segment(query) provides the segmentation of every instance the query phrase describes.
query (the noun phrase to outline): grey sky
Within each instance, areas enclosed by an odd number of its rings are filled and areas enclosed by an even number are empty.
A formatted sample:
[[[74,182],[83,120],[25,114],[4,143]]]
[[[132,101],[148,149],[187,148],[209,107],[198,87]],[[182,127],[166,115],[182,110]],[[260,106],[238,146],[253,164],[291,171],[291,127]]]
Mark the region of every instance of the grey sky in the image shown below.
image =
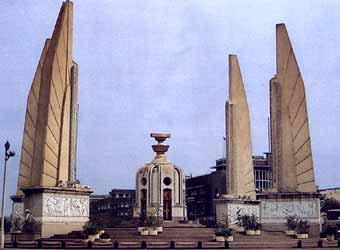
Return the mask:
[[[172,137],[168,142],[171,146],[168,155],[172,162],[183,168],[187,174],[197,175],[209,172],[209,167],[214,165],[215,159],[222,156],[222,137],[224,133],[224,105],[228,95],[228,84],[227,57],[229,53],[237,54],[244,80],[251,112],[253,153],[260,154],[267,150],[267,118],[269,114],[268,82],[275,73],[275,24],[284,22],[288,30],[306,87],[313,154],[317,184],[323,187],[340,186],[340,136],[337,130],[340,123],[339,79],[340,51],[340,1],[187,1],[105,1],[75,0],[74,19],[74,57],[79,65],[79,96],[80,112],[78,146],[78,177],[82,183],[90,185],[99,193],[106,193],[112,188],[134,188],[135,170],[152,159],[154,154],[150,146],[155,142],[149,137],[149,132],[170,132]],[[0,95],[0,144],[9,139],[18,156],[9,163],[9,195],[15,192],[20,155],[26,100],[31,83],[45,39],[50,38],[62,1],[48,0],[21,1],[15,0],[1,0],[0,5],[0,70],[1,74]]]

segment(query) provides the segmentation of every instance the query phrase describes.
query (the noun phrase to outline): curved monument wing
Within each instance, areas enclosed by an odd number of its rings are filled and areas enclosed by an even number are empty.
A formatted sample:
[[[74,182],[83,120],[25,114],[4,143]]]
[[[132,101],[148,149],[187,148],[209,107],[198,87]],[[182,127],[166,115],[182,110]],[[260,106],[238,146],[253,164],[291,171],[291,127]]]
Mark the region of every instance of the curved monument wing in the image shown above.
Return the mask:
[[[277,66],[277,73],[275,78],[271,80],[271,107],[273,162],[274,170],[274,184],[280,191],[315,192],[315,184],[313,164],[307,109],[305,89],[304,84],[286,28],[284,24],[279,24],[276,26]]]
[[[241,73],[236,55],[229,55],[229,99],[226,107],[227,123],[227,130],[228,170],[228,178],[227,182],[228,188],[228,194],[239,196],[240,195],[246,195],[255,198],[254,174],[253,170],[252,151],[249,109]]]
[[[70,113],[78,108],[71,108],[78,104],[72,101],[72,86],[77,84],[71,77],[71,69],[74,65],[72,55],[73,3],[68,1],[63,3],[51,39],[46,42],[28,98],[27,109],[26,115],[18,184],[18,193],[21,193],[20,188],[24,187],[41,186],[56,186],[58,182],[70,181],[70,154],[75,154],[74,147],[69,144],[75,144],[75,139],[71,136],[76,134],[76,120],[76,116]],[[74,157],[71,158],[75,161]]]

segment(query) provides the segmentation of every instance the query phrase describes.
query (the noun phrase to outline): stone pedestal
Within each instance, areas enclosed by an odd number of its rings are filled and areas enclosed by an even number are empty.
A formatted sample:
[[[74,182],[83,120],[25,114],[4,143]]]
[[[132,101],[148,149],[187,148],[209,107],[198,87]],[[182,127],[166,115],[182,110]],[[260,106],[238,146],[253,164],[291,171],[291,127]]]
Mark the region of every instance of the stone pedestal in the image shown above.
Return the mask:
[[[32,187],[22,189],[25,195],[24,202],[24,209],[30,209],[33,217],[38,223],[39,232],[42,238],[50,237],[55,234],[66,234],[72,231],[79,230],[83,230],[83,227],[89,219],[89,199],[90,195],[93,191],[88,188],[77,188],[55,187]]]
[[[24,213],[24,196],[22,195],[13,195],[12,197],[11,195],[12,203],[12,208],[11,221],[11,225],[12,225],[11,229],[13,232],[13,228],[15,231],[15,225],[14,227],[15,221],[16,219],[22,217],[22,216]]]
[[[256,215],[258,218],[260,215],[260,208],[259,201],[255,200],[251,200],[236,198],[229,196],[223,196],[218,199],[214,199],[216,218],[216,223],[221,224],[226,224],[226,221],[228,221],[228,226],[232,227],[236,226],[238,213],[241,215]]]
[[[263,230],[274,231],[283,231],[287,230],[286,221],[286,217],[295,215],[303,219],[305,219],[310,223],[309,234],[311,236],[319,236],[320,228],[320,194],[316,193],[301,193],[296,192],[292,193],[270,193],[261,195],[260,200],[261,200],[260,207],[260,217]]]

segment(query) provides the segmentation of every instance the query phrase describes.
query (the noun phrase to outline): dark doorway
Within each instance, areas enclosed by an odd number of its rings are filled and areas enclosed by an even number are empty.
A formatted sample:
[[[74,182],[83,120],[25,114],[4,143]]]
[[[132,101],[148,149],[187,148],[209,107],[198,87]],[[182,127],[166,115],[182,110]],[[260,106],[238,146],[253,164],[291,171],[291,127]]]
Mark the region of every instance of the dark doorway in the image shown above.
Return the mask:
[[[172,190],[170,189],[164,189],[163,192],[163,220],[171,221],[172,219]]]
[[[144,219],[146,218],[146,214],[147,200],[147,191],[146,189],[142,189],[141,192],[141,218],[145,218]]]

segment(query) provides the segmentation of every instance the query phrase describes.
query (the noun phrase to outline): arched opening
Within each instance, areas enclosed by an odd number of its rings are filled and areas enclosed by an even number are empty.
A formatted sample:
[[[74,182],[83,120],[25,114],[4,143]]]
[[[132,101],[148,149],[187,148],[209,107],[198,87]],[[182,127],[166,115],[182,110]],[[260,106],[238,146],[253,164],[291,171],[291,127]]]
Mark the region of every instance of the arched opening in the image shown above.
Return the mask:
[[[146,189],[142,189],[141,192],[140,196],[141,206],[141,218],[146,218],[147,214],[147,191]]]
[[[172,190],[170,189],[164,189],[163,192],[163,220],[167,221],[171,221],[172,219]]]

